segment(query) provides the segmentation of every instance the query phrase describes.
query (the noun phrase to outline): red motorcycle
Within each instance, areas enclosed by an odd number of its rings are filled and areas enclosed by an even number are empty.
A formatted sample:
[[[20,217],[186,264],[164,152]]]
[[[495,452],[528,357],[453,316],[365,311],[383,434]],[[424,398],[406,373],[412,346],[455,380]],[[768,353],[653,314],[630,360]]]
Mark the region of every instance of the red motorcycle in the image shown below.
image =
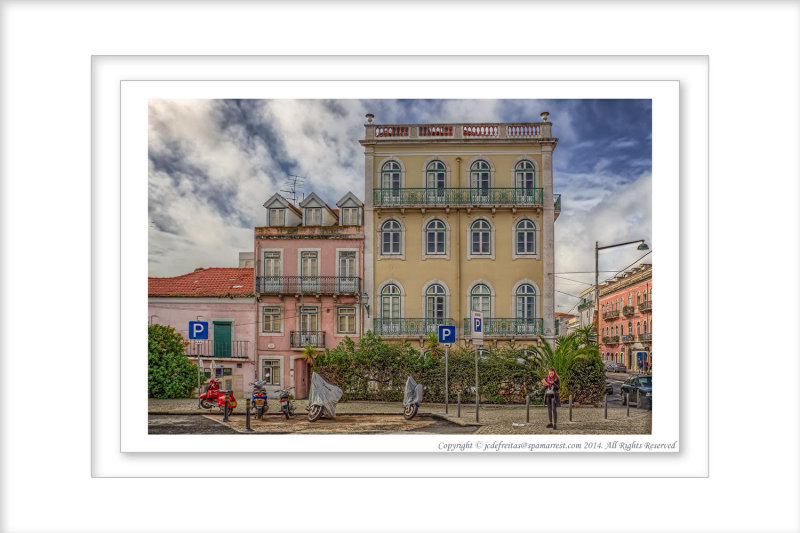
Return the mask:
[[[219,382],[212,378],[205,392],[200,395],[199,403],[202,408],[209,409],[216,406],[221,410],[226,417],[230,415],[235,407],[237,406],[237,402],[232,391],[220,390],[219,386]],[[225,410],[225,403],[226,397],[228,400],[228,410],[226,414]]]

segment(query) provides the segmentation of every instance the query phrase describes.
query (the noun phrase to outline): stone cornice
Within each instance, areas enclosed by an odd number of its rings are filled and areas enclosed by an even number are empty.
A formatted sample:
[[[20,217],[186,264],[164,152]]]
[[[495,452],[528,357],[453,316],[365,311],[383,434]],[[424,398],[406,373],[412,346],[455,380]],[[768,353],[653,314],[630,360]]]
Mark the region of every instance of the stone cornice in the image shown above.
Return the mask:
[[[631,274],[611,283],[605,287],[601,286],[599,291],[601,297],[611,294],[641,282],[652,278],[652,266],[651,266],[641,271]]]

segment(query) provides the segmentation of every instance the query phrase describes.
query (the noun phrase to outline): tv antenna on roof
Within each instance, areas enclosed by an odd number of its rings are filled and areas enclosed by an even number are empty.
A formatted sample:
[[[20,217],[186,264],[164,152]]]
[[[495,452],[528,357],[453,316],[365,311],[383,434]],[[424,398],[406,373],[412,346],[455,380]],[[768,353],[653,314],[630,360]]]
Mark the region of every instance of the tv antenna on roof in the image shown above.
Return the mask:
[[[279,191],[285,193],[289,198],[293,204],[297,204],[298,195],[298,190],[303,191],[305,186],[305,177],[294,175],[290,175],[290,177],[284,181],[284,188]],[[304,191],[301,196],[304,198]]]

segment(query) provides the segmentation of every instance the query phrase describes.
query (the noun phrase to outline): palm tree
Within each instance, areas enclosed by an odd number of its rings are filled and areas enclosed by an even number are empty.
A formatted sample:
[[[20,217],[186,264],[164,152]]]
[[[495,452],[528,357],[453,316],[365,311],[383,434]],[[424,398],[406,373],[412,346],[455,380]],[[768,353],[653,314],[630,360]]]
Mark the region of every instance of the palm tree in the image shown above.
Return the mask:
[[[427,335],[424,344],[424,348],[427,349],[429,355],[435,359],[437,359],[444,355],[444,351],[440,345],[438,341],[438,336],[436,332],[432,332]]]
[[[558,336],[555,341],[555,349],[540,335],[540,346],[530,348],[534,353],[534,359],[536,363],[536,375],[538,379],[543,379],[551,366],[562,379],[561,388],[561,393],[569,393],[563,380],[567,375],[570,367],[578,358],[585,358],[597,354],[597,346],[592,344],[584,344],[581,336],[575,332],[564,336]]]
[[[580,339],[580,343],[583,345],[588,345],[597,344],[597,336],[595,331],[594,324],[590,324],[579,328],[575,331],[576,336]]]

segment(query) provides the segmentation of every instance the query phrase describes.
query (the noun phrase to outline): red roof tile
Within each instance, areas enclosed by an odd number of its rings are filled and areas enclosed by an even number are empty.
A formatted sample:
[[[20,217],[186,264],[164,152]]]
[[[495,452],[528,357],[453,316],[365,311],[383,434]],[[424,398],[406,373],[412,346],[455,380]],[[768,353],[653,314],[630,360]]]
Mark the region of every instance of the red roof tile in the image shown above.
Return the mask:
[[[210,297],[231,296],[240,297],[253,295],[254,289],[254,268],[217,268],[204,268],[177,277],[148,277],[148,296],[199,297]]]

